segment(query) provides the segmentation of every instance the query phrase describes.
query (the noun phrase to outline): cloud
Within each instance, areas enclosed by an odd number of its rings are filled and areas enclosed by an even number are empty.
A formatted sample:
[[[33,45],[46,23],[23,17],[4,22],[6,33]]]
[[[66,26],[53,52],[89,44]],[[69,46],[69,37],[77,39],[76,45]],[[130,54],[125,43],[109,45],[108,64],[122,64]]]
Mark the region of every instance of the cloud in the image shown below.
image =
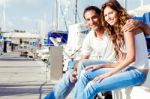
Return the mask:
[[[67,0],[61,0],[60,2],[61,6],[71,6],[71,3],[75,3],[73,1]]]
[[[0,6],[3,5],[3,1],[0,1]]]
[[[8,25],[7,27],[11,28],[16,26],[15,25],[11,20],[10,22],[9,20]]]
[[[36,1],[38,0],[26,0],[26,3],[31,5],[35,5],[40,3]],[[41,0],[41,1],[42,1],[43,0]]]
[[[5,2],[7,7],[8,6],[16,4],[26,4],[34,6],[35,5],[42,4],[40,3],[44,0],[38,0],[38,3],[37,0],[0,0],[0,7],[4,5]]]
[[[18,0],[0,0],[0,7],[4,5],[4,2],[6,6],[7,6],[14,3],[20,1]]]
[[[22,19],[22,21],[26,22],[30,22],[29,23],[33,21],[34,20],[28,17],[24,16],[20,19]]]
[[[4,4],[4,0],[0,0],[0,6],[3,6]]]
[[[20,21],[24,24],[33,25],[38,22],[38,19],[34,19],[30,17],[26,16],[22,16],[24,17],[20,17]]]
[[[37,19],[35,19],[25,16],[20,17],[16,16],[11,16],[13,17],[8,17],[10,18],[6,20],[7,22],[6,26],[7,30],[12,31],[15,29],[24,30],[29,31],[33,31],[31,30],[36,31],[36,29]]]

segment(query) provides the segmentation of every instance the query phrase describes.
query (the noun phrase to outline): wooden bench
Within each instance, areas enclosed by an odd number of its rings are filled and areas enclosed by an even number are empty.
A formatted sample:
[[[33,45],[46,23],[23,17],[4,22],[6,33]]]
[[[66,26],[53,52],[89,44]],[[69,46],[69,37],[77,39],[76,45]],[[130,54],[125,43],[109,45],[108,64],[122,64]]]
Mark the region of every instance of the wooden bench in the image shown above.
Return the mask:
[[[146,99],[150,99],[150,72],[149,70],[147,78],[143,85],[139,86],[132,87],[126,88],[125,88],[118,90],[112,91],[113,97],[113,99],[140,99],[138,98]]]

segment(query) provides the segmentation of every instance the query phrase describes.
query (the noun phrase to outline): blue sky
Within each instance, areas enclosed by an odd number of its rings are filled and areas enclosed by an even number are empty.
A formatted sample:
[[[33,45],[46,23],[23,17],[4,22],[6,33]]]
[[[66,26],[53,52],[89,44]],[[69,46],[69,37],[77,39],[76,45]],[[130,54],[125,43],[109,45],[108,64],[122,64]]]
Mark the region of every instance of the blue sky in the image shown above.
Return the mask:
[[[67,26],[74,24],[75,2],[75,0],[58,0],[58,7],[59,5],[58,19],[56,16],[56,0],[5,0],[6,4],[5,11],[5,23],[6,28],[5,30],[9,31],[13,31],[14,29],[23,30],[31,32],[45,32],[56,29],[56,23],[57,23],[59,23],[58,28],[60,30],[66,30],[65,21],[63,20],[67,20],[66,21]],[[82,14],[85,7],[89,5],[94,5],[99,7],[102,4],[107,0],[78,0],[78,14],[77,19],[78,17],[78,22],[82,22],[83,21]],[[140,7],[140,0],[127,0],[128,3],[127,8],[129,10],[137,8],[139,5]],[[0,27],[3,27],[4,22],[3,21],[3,10],[4,0],[0,0]],[[144,2],[144,4],[150,4],[150,0],[143,0]],[[124,0],[117,0],[123,5],[124,5]],[[58,22],[56,21],[56,17],[57,18]],[[61,8],[62,10],[59,9]]]

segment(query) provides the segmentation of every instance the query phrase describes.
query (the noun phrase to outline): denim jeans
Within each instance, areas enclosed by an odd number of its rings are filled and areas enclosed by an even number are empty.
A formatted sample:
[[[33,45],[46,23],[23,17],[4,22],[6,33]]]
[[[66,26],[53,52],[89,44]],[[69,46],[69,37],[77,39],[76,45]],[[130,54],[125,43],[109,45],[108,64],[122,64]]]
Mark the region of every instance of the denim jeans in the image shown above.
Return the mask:
[[[100,92],[110,91],[113,90],[117,89],[122,88],[133,86],[139,85],[143,83],[145,81],[146,77],[146,73],[143,72],[133,67],[130,67],[124,71],[118,73],[106,78],[99,82],[95,82],[91,80],[97,76],[108,72],[112,69],[104,68],[103,68],[93,71],[84,71],[84,69],[81,73],[80,77],[77,82],[76,85],[77,89],[78,88],[75,92],[76,96],[75,95],[75,99],[93,99],[96,94]]]
[[[92,60],[86,59],[82,60],[81,60],[78,65],[78,71],[77,69],[78,75],[78,81],[80,78],[81,70],[83,70],[83,68],[87,67],[87,66],[99,64],[105,64],[110,63],[112,62],[101,60],[95,60],[97,59],[94,60],[90,59]],[[73,95],[74,99],[77,95],[77,93],[76,93],[79,88],[80,87],[80,89],[82,89],[81,86],[79,86],[77,88],[77,85],[75,85],[74,92],[74,97]],[[81,77],[81,79],[82,79],[82,78]],[[80,93],[80,90],[79,91]]]
[[[70,92],[74,86],[74,84],[70,82],[70,75],[73,70],[71,69],[69,70],[68,70],[61,80],[59,80],[61,81],[54,86],[54,87],[44,99],[65,99]]]
[[[80,75],[82,69],[86,67],[91,65],[102,64],[110,63],[112,62],[101,60],[96,59],[98,60],[94,59],[96,60],[89,59],[91,60],[87,59],[83,59],[85,60],[81,60],[78,65],[78,71],[77,69],[78,75],[78,79]]]
[[[73,88],[75,84],[71,83],[70,80],[70,75],[73,70],[71,69],[69,70],[68,70],[59,83],[57,83],[54,87],[44,99],[65,99],[69,93],[70,93]],[[91,65],[92,64],[100,64],[104,63],[103,64],[107,62],[98,60],[93,60],[83,59],[85,60],[81,60],[78,65],[78,77],[79,77],[81,70],[87,66]]]

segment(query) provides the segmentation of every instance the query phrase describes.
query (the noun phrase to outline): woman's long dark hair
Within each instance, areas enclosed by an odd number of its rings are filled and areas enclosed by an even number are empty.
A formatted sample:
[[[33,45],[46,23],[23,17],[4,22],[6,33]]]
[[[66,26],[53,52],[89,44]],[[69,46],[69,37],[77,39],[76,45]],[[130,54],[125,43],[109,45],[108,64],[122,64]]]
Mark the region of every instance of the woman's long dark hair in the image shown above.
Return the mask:
[[[118,1],[117,3],[117,0],[113,1],[109,1],[102,5],[101,12],[102,12],[101,16],[102,14],[102,23],[104,27],[107,31],[114,45],[114,49],[116,54],[116,58],[119,59],[119,57],[122,53],[120,49],[124,46],[124,41],[123,32],[121,32],[121,26],[125,25],[126,21],[126,20],[131,18],[132,17],[128,15],[126,11],[119,3]],[[104,14],[104,10],[106,7],[110,7],[112,9],[116,11],[119,17],[118,16],[118,21],[116,25],[114,26],[109,25],[105,20]]]

